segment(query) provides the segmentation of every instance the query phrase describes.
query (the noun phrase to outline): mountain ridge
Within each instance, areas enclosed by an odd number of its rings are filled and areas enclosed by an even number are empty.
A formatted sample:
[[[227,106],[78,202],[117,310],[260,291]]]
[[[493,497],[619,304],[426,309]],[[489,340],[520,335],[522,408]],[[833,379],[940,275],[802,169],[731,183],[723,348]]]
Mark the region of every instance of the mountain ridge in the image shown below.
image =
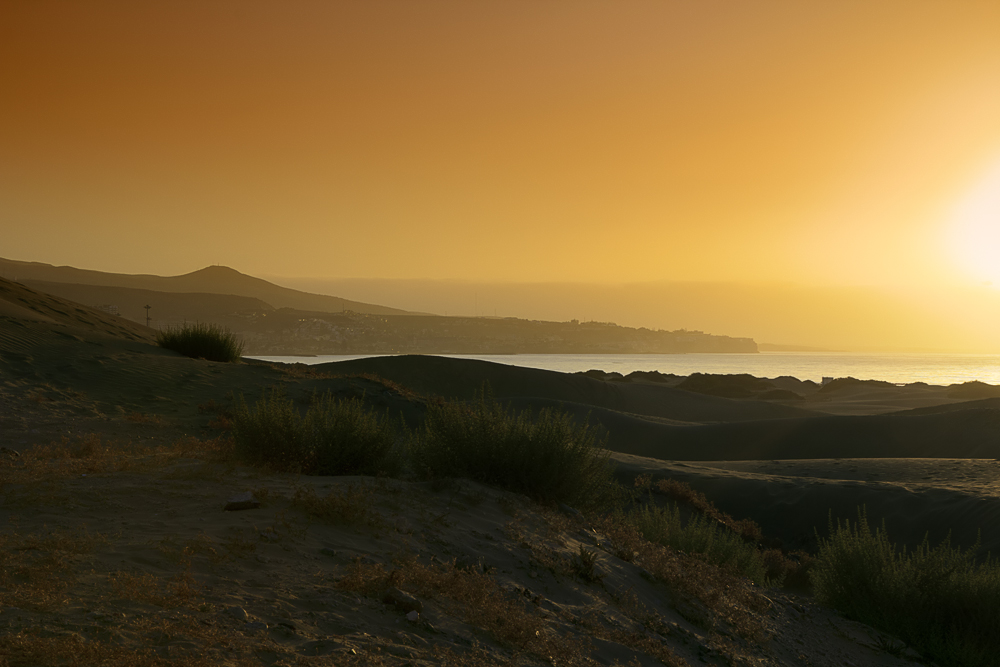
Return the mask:
[[[260,278],[253,277],[226,266],[214,265],[176,276],[160,276],[149,274],[126,274],[105,272],[36,262],[28,262],[0,258],[0,275],[8,279],[62,283],[107,287],[120,287],[172,293],[197,293],[218,294],[255,298],[265,302],[274,308],[286,308],[333,313],[347,311],[379,315],[408,315],[411,311],[349,300],[338,297],[311,293],[280,286]]]

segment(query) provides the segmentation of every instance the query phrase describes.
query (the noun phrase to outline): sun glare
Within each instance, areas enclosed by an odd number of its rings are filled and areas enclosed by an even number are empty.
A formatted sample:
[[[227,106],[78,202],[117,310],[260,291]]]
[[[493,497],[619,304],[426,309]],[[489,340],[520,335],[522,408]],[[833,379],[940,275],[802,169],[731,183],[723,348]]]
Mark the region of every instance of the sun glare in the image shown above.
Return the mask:
[[[951,231],[951,243],[954,256],[960,267],[968,274],[978,280],[991,283],[995,288],[1000,288],[1000,161],[966,193],[953,209]]]

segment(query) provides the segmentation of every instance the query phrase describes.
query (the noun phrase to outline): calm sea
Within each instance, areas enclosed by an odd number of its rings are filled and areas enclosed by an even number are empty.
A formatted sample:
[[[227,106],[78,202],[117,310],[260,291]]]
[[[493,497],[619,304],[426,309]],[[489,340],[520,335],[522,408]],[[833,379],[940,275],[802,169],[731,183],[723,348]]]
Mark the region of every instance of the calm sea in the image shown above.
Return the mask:
[[[687,375],[697,372],[723,374],[748,373],[758,377],[792,376],[804,380],[820,381],[824,377],[849,377],[881,380],[898,383],[925,382],[931,384],[945,385],[976,380],[992,384],[1000,384],[1000,355],[924,354],[893,354],[764,352],[756,354],[593,355],[444,355],[456,358],[479,359],[498,363],[565,372],[574,372],[594,369],[625,374],[638,370]],[[262,356],[253,358],[276,362],[315,364],[361,358],[366,355],[327,355],[308,357],[286,356]]]

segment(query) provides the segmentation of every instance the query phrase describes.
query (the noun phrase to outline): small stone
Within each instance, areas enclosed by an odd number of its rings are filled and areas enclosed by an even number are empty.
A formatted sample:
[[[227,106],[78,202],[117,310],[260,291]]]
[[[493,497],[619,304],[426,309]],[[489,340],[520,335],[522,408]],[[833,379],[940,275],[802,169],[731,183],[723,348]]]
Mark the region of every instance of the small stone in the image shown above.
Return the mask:
[[[271,527],[268,527],[263,530],[259,531],[259,538],[263,541],[271,543],[276,543],[281,540],[281,536]]]
[[[294,624],[287,622],[278,622],[271,628],[276,630],[292,635],[296,634],[297,630]]]
[[[578,510],[564,503],[558,502],[558,507],[560,511],[569,516],[576,518],[582,518],[582,513]]]
[[[246,621],[248,618],[248,614],[242,607],[234,606],[226,609],[225,612],[226,614],[239,621]]]
[[[245,624],[243,630],[252,632],[257,631],[267,630],[268,628],[267,624],[263,622],[257,621],[253,621]]]
[[[323,548],[320,550],[320,554],[332,557],[336,557],[338,554],[336,550],[329,548]]]
[[[411,622],[415,622],[419,619],[419,614],[416,610],[412,610],[406,614],[407,620]]]
[[[255,509],[260,508],[260,502],[255,499],[251,492],[245,492],[232,497],[228,500],[224,507],[224,511],[237,511]]]
[[[383,603],[393,605],[398,609],[404,612],[412,612],[410,611],[423,612],[422,602],[413,596],[395,587],[390,587],[383,592],[382,599]]]

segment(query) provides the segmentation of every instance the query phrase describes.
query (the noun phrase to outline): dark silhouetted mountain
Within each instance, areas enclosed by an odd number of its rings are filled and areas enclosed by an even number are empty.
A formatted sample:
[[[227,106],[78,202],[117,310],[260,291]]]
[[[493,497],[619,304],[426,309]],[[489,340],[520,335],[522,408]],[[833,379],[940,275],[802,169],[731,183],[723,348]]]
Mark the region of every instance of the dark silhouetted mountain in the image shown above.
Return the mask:
[[[409,311],[342,299],[338,297],[309,293],[282,287],[224,266],[211,266],[187,274],[166,277],[144,274],[118,274],[31,262],[24,262],[0,258],[0,276],[24,283],[34,281],[85,285],[118,287],[176,293],[201,293],[242,296],[258,299],[275,308],[287,308],[330,313],[348,311],[380,315],[406,315]]]

